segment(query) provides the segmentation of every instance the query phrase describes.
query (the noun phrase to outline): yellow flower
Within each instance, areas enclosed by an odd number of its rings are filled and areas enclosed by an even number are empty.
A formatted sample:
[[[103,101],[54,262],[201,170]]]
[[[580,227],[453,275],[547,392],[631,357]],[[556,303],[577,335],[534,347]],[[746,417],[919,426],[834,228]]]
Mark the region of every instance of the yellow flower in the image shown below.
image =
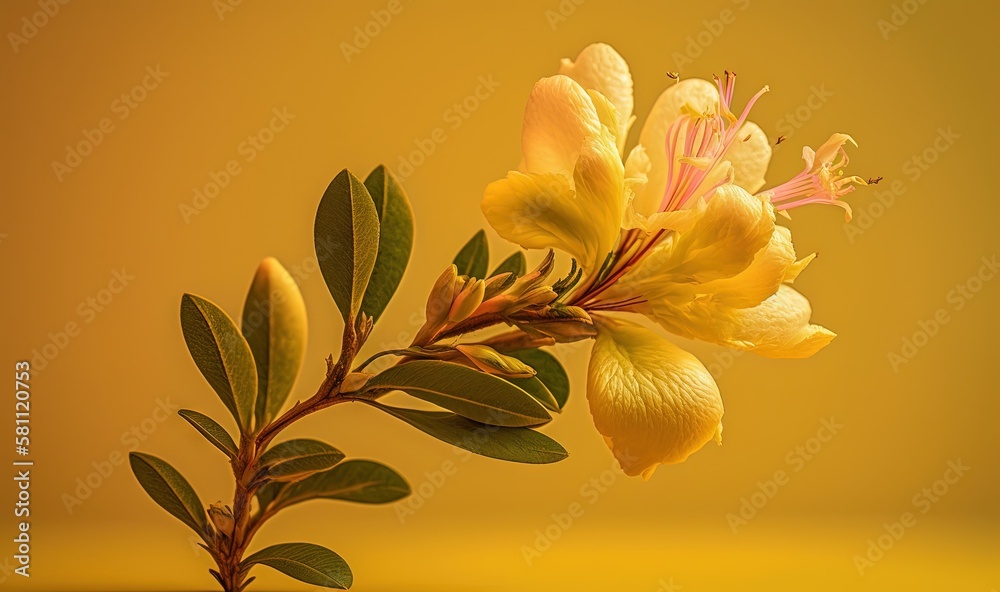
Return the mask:
[[[481,208],[499,235],[526,248],[557,248],[577,259],[584,271],[584,280],[559,300],[591,312],[597,329],[589,370],[588,398],[595,423],[627,474],[649,477],[658,464],[680,462],[713,438],[721,441],[722,402],[713,378],[698,360],[648,329],[614,319],[607,312],[641,312],[672,333],[774,357],[808,357],[830,342],[835,334],[811,322],[809,301],[788,286],[814,257],[797,260],[788,229],[775,224],[775,213],[812,202],[847,206],[838,200],[863,181],[842,171],[848,160],[843,146],[853,138],[837,133],[817,151],[804,148],[805,169],[789,182],[761,191],[772,152],[765,132],[747,118],[753,105],[768,89],[760,89],[738,114],[731,110],[736,76],[728,71],[714,83],[697,79],[680,81],[661,94],[643,125],[637,144],[626,154],[626,140],[633,120],[632,78],[625,60],[607,44],[585,47],[575,61],[563,59],[559,75],[539,80],[528,99],[522,134],[522,169],[487,187]]]

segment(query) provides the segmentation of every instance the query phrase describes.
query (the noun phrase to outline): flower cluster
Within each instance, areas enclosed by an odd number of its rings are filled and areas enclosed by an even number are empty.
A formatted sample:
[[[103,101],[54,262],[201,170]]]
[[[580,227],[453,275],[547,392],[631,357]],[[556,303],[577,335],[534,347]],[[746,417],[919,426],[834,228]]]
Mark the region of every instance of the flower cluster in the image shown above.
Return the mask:
[[[481,207],[488,221],[502,237],[527,249],[555,249],[569,254],[582,268],[583,278],[558,300],[589,315],[596,330],[589,368],[588,399],[595,424],[627,474],[649,477],[659,464],[681,462],[712,439],[721,442],[723,405],[715,379],[694,356],[652,331],[612,313],[640,313],[676,335],[779,358],[808,358],[836,337],[830,330],[810,322],[811,305],[790,285],[814,257],[796,257],[789,229],[776,224],[776,214],[805,204],[824,203],[850,208],[839,199],[865,181],[842,172],[848,161],[844,146],[855,141],[847,134],[835,134],[816,151],[804,147],[805,170],[787,182],[765,189],[771,146],[763,130],[748,119],[752,106],[769,88],[760,89],[741,110],[733,109],[736,74],[728,72],[713,82],[697,79],[681,80],[663,92],[648,115],[635,146],[626,152],[627,137],[634,121],[633,80],[625,60],[610,46],[596,43],[584,49],[575,61],[564,59],[557,75],[541,79],[532,89],[523,119],[521,168],[487,186]]]

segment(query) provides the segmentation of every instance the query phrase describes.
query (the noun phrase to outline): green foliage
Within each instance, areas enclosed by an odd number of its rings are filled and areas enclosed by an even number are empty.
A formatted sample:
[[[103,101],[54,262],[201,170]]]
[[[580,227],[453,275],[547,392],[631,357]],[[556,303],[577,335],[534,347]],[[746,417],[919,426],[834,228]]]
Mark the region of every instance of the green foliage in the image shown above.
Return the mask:
[[[132,451],[129,455],[130,465],[135,476],[144,490],[158,505],[193,529],[207,542],[211,541],[211,530],[204,507],[192,487],[180,473],[166,462],[152,455]]]
[[[294,439],[276,444],[264,453],[259,460],[260,465],[265,468],[267,478],[276,481],[295,481],[316,472],[328,469],[340,462],[345,456],[342,452],[330,445],[320,441],[311,439]]]
[[[543,384],[552,395],[558,405],[558,409],[562,409],[566,404],[570,391],[569,377],[559,361],[551,354],[538,348],[507,351],[507,355],[518,359],[532,367],[536,373],[535,377]]]
[[[372,199],[364,184],[345,168],[331,182],[321,200],[315,220],[314,239],[318,263],[329,290],[346,323],[351,324],[357,316],[376,261],[380,237],[378,212]]]
[[[324,547],[309,543],[285,543],[271,546],[254,553],[241,562],[240,567],[244,572],[256,564],[267,565],[295,579],[314,585],[338,589],[349,589],[353,583],[353,575],[348,565],[339,555]]]
[[[480,230],[466,243],[456,256],[453,262],[456,266],[459,274],[480,279],[486,278],[489,262],[489,249],[486,235],[484,231]]]
[[[211,301],[186,293],[181,301],[181,321],[183,334],[190,353],[199,369],[237,421],[242,432],[251,431],[257,387],[255,362],[249,346],[230,317]]]
[[[453,413],[423,411],[394,407],[375,402],[369,402],[374,406],[437,439],[476,454],[505,461],[534,464],[543,464],[557,462],[568,457],[567,451],[557,442],[547,436],[529,428],[507,428],[487,425],[470,420]]]
[[[498,426],[515,427],[539,425],[550,421],[551,417],[541,404],[520,388],[498,377],[483,373],[463,365],[437,360],[417,360],[391,367],[370,379],[362,392],[374,390],[401,390],[412,396],[429,402],[481,423]]]
[[[508,272],[512,273],[518,277],[525,275],[527,269],[525,256],[522,251],[517,251],[500,263],[489,275],[490,278]]]
[[[258,431],[277,416],[288,397],[299,373],[305,351],[307,335],[307,320],[303,298],[293,278],[275,258],[267,258],[259,266],[247,295],[243,309],[241,330],[252,352],[256,367],[257,381],[257,396],[255,408],[256,427]]]
[[[375,321],[379,319],[397,289],[406,268],[411,253],[414,233],[413,212],[409,201],[401,186],[384,165],[380,165],[369,174],[364,183],[374,202],[380,226],[377,256],[368,286],[360,309]]]
[[[230,458],[236,457],[238,451],[237,445],[227,431],[213,419],[196,411],[185,409],[181,409],[177,413],[189,423],[210,442]]]
[[[282,488],[276,498],[278,506],[285,507],[312,499],[331,499],[370,504],[383,504],[399,500],[410,494],[410,487],[404,478],[392,469],[380,463],[366,460],[348,460],[329,470],[314,474],[300,481],[288,485]]]

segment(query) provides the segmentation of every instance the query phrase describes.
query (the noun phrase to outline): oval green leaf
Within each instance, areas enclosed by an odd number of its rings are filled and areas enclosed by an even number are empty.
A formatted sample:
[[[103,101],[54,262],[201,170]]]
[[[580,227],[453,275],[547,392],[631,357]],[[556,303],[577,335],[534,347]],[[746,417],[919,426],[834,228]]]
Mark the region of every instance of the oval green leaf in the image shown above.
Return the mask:
[[[353,583],[353,576],[349,566],[340,556],[325,547],[309,543],[286,543],[271,546],[254,553],[241,562],[240,566],[243,571],[256,564],[267,565],[295,579],[314,585],[338,589],[349,589]]]
[[[257,391],[257,380],[255,362],[249,346],[230,317],[215,304],[203,298],[186,293],[181,300],[181,321],[183,334],[188,348],[198,368],[237,421],[242,431],[249,432],[251,428]]]
[[[130,467],[142,487],[153,500],[164,509],[194,530],[207,542],[211,543],[210,530],[205,510],[195,491],[183,476],[168,463],[152,455],[132,451],[129,455]]]
[[[346,323],[352,323],[360,308],[376,259],[380,237],[378,214],[373,201],[363,183],[345,168],[331,182],[324,194],[319,205],[314,225],[314,240],[318,263],[329,290]]]
[[[219,449],[230,458],[234,458],[238,453],[238,449],[233,439],[225,429],[213,419],[196,411],[185,409],[181,409],[177,413],[189,423],[211,443]]]
[[[290,394],[299,372],[305,352],[307,336],[307,321],[304,301],[295,280],[275,258],[267,257],[259,266],[245,300],[242,317],[241,330],[252,352],[257,371],[257,395],[255,407],[256,429],[260,430],[277,416]]]
[[[532,377],[520,378],[502,377],[526,392],[551,411],[557,412],[561,411],[559,404],[551,392],[537,376]]]
[[[547,436],[529,428],[507,428],[482,424],[452,413],[424,411],[388,406],[373,401],[367,402],[380,409],[437,439],[476,454],[505,461],[533,464],[546,464],[560,461],[568,457],[568,452],[557,442]]]
[[[371,172],[364,182],[365,186],[373,200],[380,224],[379,238],[377,255],[369,284],[362,301],[361,310],[375,321],[379,319],[397,289],[408,263],[412,248],[414,232],[413,212],[409,200],[399,183],[384,165],[380,165]]]
[[[570,391],[569,377],[559,361],[552,354],[537,348],[508,351],[507,355],[518,359],[532,367],[536,373],[535,378],[541,381],[550,392],[558,405],[558,409],[562,409],[566,404]]]
[[[522,251],[517,251],[503,261],[490,273],[489,277],[493,277],[508,272],[513,273],[517,278],[526,274],[526,259]]]
[[[284,487],[276,499],[281,508],[312,499],[331,499],[370,504],[381,504],[393,502],[408,496],[411,491],[405,479],[394,470],[380,463],[366,460],[352,460],[344,462],[329,470],[314,474],[301,481]]]
[[[489,252],[487,238],[484,230],[480,230],[466,243],[456,256],[453,262],[456,266],[459,274],[480,279],[486,278],[489,262]]]
[[[417,360],[394,366],[371,378],[363,390],[382,389],[403,391],[412,396],[437,405],[480,423],[508,427],[523,427],[543,424],[551,420],[549,412],[525,391],[505,380],[456,363],[434,360]]]
[[[329,469],[344,459],[345,455],[340,451],[332,446],[321,441],[310,439],[295,439],[276,444],[262,455],[259,460],[260,465],[266,468],[268,478],[274,481],[284,482],[299,480],[313,473]]]

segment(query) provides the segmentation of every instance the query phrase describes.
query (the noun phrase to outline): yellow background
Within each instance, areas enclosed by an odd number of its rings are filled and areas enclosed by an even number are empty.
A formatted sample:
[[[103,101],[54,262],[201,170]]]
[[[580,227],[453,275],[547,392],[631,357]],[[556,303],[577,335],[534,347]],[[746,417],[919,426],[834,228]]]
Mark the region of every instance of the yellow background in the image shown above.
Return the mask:
[[[313,214],[325,186],[345,166],[362,175],[383,161],[393,169],[438,127],[447,138],[404,181],[418,221],[414,252],[402,287],[370,340],[370,350],[412,338],[428,286],[471,234],[485,225],[477,205],[484,186],[518,164],[521,111],[532,84],[592,41],[610,42],[629,60],[636,83],[637,128],[674,69],[691,78],[730,69],[740,73],[737,104],[765,83],[772,87],[751,116],[771,135],[795,131],[775,152],[768,181],[779,182],[798,171],[802,144],[816,146],[837,130],[855,135],[851,172],[882,177],[883,208],[872,190],[851,195],[860,218],[846,228],[839,210],[819,207],[796,211],[791,225],[799,252],[821,254],[796,285],[812,299],[815,319],[841,335],[824,352],[804,362],[734,357],[715,347],[685,343],[716,371],[726,404],[725,447],[708,446],[681,466],[661,467],[650,482],[615,476],[611,456],[591,424],[584,393],[587,346],[560,350],[575,388],[567,410],[545,430],[572,452],[567,462],[540,467],[469,458],[370,408],[340,407],[302,422],[288,434],[322,437],[355,457],[376,458],[400,470],[417,490],[450,461],[456,468],[415,513],[399,518],[400,506],[372,507],[320,502],[298,506],[261,531],[257,545],[300,539],[330,546],[350,561],[358,590],[668,590],[671,583],[683,590],[960,590],[987,592],[1000,586],[996,352],[998,282],[988,282],[958,311],[948,294],[998,251],[996,185],[996,6],[986,2],[849,1],[828,5],[757,0],[694,2],[406,2],[350,61],[342,50],[387,2],[244,2],[226,13],[204,2],[70,2],[16,50],[0,45],[3,188],[0,254],[5,276],[2,359],[10,367],[75,321],[82,329],[33,381],[32,579],[0,573],[8,589],[210,589],[209,557],[192,549],[186,528],[147,500],[126,466],[119,466],[70,514],[63,498],[112,454],[128,452],[123,434],[135,426],[155,427],[140,449],[167,458],[191,480],[206,503],[232,496],[225,461],[177,416],[153,421],[157,398],[224,418],[226,413],[187,355],[177,317],[183,291],[207,296],[237,316],[256,264],[267,255],[311,270]],[[339,317],[318,271],[300,281],[311,319],[307,362],[293,397],[307,397],[322,378],[323,359],[338,344]],[[906,511],[917,512],[917,523],[861,576],[852,560]],[[726,518],[779,470],[789,471],[789,481],[735,534]],[[107,116],[115,128],[60,182],[51,166]],[[241,170],[188,224],[179,208],[234,158]],[[522,551],[575,501],[585,512],[530,566]],[[894,369],[888,356],[943,307],[949,319],[910,360]],[[923,515],[912,500],[958,460],[972,468]],[[283,107],[295,118],[249,163],[239,149]],[[786,457],[832,417],[844,427],[797,471]],[[159,65],[168,75],[121,121],[113,103]],[[136,278],[95,316],[79,309],[123,268]],[[448,111],[476,90],[481,78],[500,84],[456,129]],[[39,6],[18,0],[0,7],[0,33],[18,32]],[[14,537],[12,469],[0,481],[0,541]],[[911,160],[933,147],[940,127],[960,136],[923,171]],[[256,589],[311,589],[262,567]],[[610,484],[593,504],[580,488],[603,476]],[[513,249],[491,233],[495,256]],[[898,30],[879,29],[897,10]],[[12,542],[0,542],[0,559],[14,553]],[[892,182],[906,190],[890,201]]]

